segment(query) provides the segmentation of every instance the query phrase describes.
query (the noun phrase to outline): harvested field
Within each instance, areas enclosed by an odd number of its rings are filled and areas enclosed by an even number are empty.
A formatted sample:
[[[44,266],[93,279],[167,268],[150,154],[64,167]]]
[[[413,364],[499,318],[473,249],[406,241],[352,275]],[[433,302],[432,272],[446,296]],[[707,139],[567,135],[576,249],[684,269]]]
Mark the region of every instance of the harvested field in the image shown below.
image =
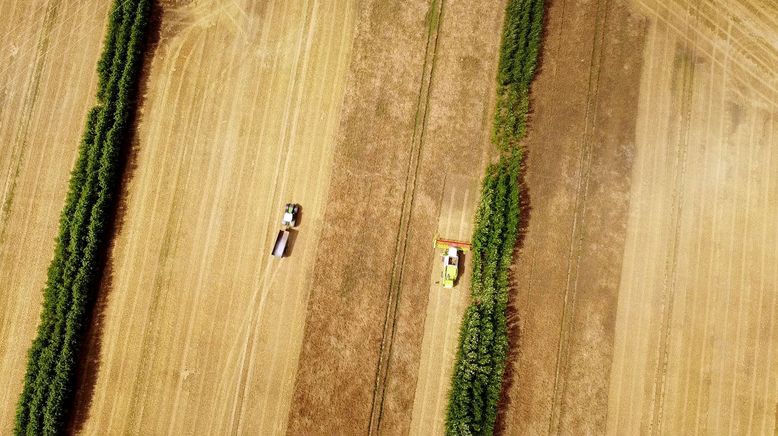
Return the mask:
[[[774,173],[778,164],[772,154],[778,82],[778,9],[767,1],[703,1],[595,0],[551,2],[541,71],[533,88],[533,117],[528,142],[527,183],[532,210],[516,266],[515,323],[518,349],[502,420],[504,434],[572,433],[763,434],[775,431],[777,390],[774,356],[778,343],[774,321],[778,280],[775,273],[778,208]]]
[[[27,353],[37,329],[47,269],[53,255],[57,225],[67,190],[67,180],[76,155],[87,111],[93,105],[96,82],[96,65],[102,42],[108,6],[108,2],[66,0],[46,2],[11,0],[0,3],[0,159],[0,397],[4,399],[0,407],[0,434],[11,434],[16,401],[21,392]]]
[[[285,432],[318,238],[330,175],[333,143],[340,116],[356,19],[355,2],[301,1],[235,1],[161,2],[160,34],[148,75],[129,176],[125,184],[121,220],[110,257],[89,351],[88,370],[96,375],[83,381],[74,428],[88,434],[245,434],[277,434]],[[270,257],[270,250],[280,225],[282,205],[290,200],[302,204],[301,221],[290,246],[290,257],[281,260]]]
[[[399,434],[441,432],[459,326],[468,295],[467,264],[464,278],[454,290],[442,290],[438,284],[440,256],[432,247],[434,236],[468,239],[472,231],[472,220],[479,193],[479,180],[493,148],[489,138],[499,40],[504,2],[450,0],[440,1],[365,1],[354,51],[354,63],[334,166],[332,184],[319,251],[331,253],[328,263],[317,263],[289,427],[291,434],[363,433]],[[354,243],[344,244],[344,238],[356,238]]]
[[[778,304],[778,250],[778,185],[774,176],[778,170],[778,157],[774,156],[778,118],[778,5],[767,1],[660,2],[640,0],[637,8],[651,19],[645,49],[630,208],[618,306],[613,368],[611,372],[608,424],[615,432],[658,432],[672,434],[769,434],[776,430],[778,328],[775,321]]]

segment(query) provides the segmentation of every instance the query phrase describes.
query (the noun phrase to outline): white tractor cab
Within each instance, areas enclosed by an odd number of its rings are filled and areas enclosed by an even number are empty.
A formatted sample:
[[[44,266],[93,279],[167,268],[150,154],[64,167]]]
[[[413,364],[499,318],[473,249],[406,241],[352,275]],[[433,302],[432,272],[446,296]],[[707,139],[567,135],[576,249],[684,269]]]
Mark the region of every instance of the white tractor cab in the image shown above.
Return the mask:
[[[443,262],[441,274],[441,281],[443,288],[451,289],[455,286],[458,278],[459,270],[459,263],[460,251],[465,252],[471,250],[471,244],[465,242],[445,239],[435,239],[435,247],[443,250],[442,260]]]
[[[297,222],[297,215],[299,211],[299,204],[289,203],[285,205],[282,220],[282,228],[278,234],[271,253],[275,257],[283,258],[286,254],[287,243],[290,236],[290,229],[296,226]]]
[[[284,212],[282,220],[282,226],[287,227],[295,227],[296,225],[297,215],[299,211],[299,205],[292,203],[287,203],[284,209]]]

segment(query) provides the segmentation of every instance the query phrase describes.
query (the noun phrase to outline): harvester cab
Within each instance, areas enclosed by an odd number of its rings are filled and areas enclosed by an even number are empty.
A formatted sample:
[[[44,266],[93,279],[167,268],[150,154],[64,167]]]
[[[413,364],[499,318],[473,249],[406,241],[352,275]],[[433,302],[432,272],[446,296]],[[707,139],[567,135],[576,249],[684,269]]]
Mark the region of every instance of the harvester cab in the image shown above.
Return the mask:
[[[442,257],[443,262],[441,276],[441,280],[443,288],[453,288],[457,282],[459,270],[459,256],[460,252],[468,252],[471,248],[471,244],[464,242],[445,239],[435,239],[435,247],[444,250]]]

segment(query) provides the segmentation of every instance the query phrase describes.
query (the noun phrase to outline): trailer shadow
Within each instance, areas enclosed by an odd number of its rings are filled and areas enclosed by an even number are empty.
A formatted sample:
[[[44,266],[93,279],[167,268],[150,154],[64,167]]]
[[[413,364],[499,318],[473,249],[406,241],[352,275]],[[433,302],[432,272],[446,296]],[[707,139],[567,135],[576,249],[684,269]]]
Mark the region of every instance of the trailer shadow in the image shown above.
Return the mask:
[[[284,258],[289,257],[293,254],[295,244],[299,231],[293,228],[288,229],[289,235],[287,242],[286,249],[283,256]]]

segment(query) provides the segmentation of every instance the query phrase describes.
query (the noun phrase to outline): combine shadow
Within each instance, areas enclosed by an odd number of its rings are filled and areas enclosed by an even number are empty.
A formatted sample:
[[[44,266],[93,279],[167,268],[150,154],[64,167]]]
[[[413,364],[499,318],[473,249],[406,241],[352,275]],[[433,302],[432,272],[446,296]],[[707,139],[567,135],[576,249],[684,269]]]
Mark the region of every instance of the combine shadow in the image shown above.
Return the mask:
[[[90,320],[82,333],[84,336],[83,347],[77,355],[77,363],[72,406],[65,421],[66,434],[77,434],[82,432],[94,400],[94,392],[101,365],[100,358],[106,313],[113,287],[114,277],[114,266],[110,260],[115,249],[115,235],[119,234],[124,225],[127,207],[126,188],[136,172],[138,143],[137,128],[143,118],[142,114],[136,109],[145,107],[151,65],[159,45],[161,30],[162,9],[156,2],[152,0],[149,26],[145,46],[145,54],[135,99],[136,103],[130,115],[130,125],[133,126],[125,143],[119,167],[120,180],[117,181],[120,194],[110,213],[109,224],[105,234],[106,242],[99,257],[104,262],[99,265],[101,276],[99,285],[92,295]]]

